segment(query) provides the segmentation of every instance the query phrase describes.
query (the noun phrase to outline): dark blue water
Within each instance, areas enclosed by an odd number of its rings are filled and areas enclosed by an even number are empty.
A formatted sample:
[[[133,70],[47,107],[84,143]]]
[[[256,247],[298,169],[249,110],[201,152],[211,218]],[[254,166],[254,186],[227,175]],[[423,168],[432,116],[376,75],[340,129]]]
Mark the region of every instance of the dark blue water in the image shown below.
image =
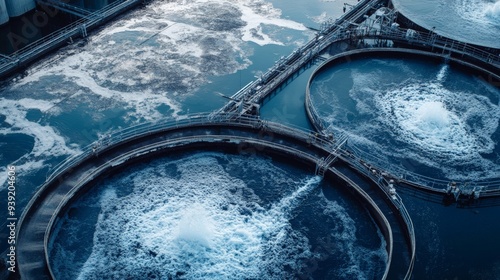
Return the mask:
[[[473,279],[477,280],[488,279],[500,279],[500,243],[497,238],[500,233],[500,224],[496,222],[500,207],[470,208],[458,208],[454,205],[449,207],[423,200],[404,193],[402,197],[405,205],[409,212],[415,226],[417,249],[416,260],[413,279]]]
[[[186,279],[284,279],[288,278],[311,279],[378,279],[383,274],[387,257],[382,236],[366,210],[340,186],[325,182],[300,168],[261,156],[247,156],[202,152],[194,153],[190,152],[158,160],[125,170],[95,185],[89,193],[79,199],[58,224],[59,230],[51,246],[52,266],[58,279],[98,279],[153,278],[164,279],[177,276]]]
[[[9,22],[0,26],[0,54],[9,55],[18,50],[46,36],[70,23],[75,20],[59,11],[52,9],[43,10],[42,9],[31,11],[19,17],[11,18]]]
[[[335,132],[349,133],[351,142],[371,155],[370,159],[389,169],[397,167],[423,175],[441,179],[454,178],[499,180],[500,176],[498,146],[500,91],[482,79],[454,69],[447,65],[418,60],[382,59],[373,58],[356,60],[324,70],[315,79],[311,87],[311,97],[320,115]],[[500,271],[500,244],[497,240],[500,228],[495,221],[498,214],[499,207],[480,207],[488,205],[499,205],[494,201],[483,201],[471,207],[459,208],[454,204],[448,207],[442,205],[439,198],[403,189],[401,195],[415,226],[417,249],[414,279],[499,279]]]
[[[451,0],[425,0],[421,1],[401,0],[394,0],[393,2],[396,8],[405,16],[419,25],[430,30],[434,30],[437,34],[469,43],[500,49],[500,40],[498,40],[498,35],[500,31],[500,1],[496,0],[461,0],[457,1]]]
[[[7,164],[15,164],[18,171],[17,216],[39,186],[43,183],[50,169],[65,158],[80,152],[81,147],[90,144],[109,131],[164,117],[177,117],[190,113],[216,110],[225,102],[216,92],[229,95],[265,71],[279,58],[287,55],[315,34],[304,26],[320,27],[320,21],[341,15],[343,2],[310,1],[274,2],[275,9],[267,1],[249,0],[235,3],[184,1],[154,1],[146,7],[130,13],[94,33],[85,41],[64,48],[28,68],[24,74],[0,86],[0,141],[3,145],[1,154],[0,183],[5,186]],[[499,207],[479,209],[458,209],[453,205],[449,208],[405,195],[404,200],[416,225],[417,243],[417,261],[414,272],[417,279],[495,279],[499,274],[500,260],[494,253],[498,251],[496,238],[500,232],[494,221]],[[105,246],[95,249],[91,234],[99,223],[99,214],[103,209],[97,200],[100,187],[93,199],[87,198],[75,205],[81,209],[68,212],[68,228],[82,230],[81,240],[93,245],[91,249],[78,246],[71,232],[61,232],[67,239],[58,241],[65,246],[54,247],[56,257],[66,256],[70,262],[59,262],[61,275],[77,275],[92,252],[105,253]],[[264,103],[261,112],[264,119],[309,127],[302,105],[308,71]],[[327,201],[339,203],[356,223],[356,235],[375,230],[356,221],[356,217],[367,217],[339,202],[346,199],[343,194],[329,194],[330,188],[322,185],[301,201],[296,211],[286,212],[294,217],[282,223],[299,237],[311,234],[314,225],[304,224],[305,216],[310,215],[308,199],[315,205],[323,195]],[[290,195],[310,178],[309,172],[297,170],[298,176],[287,185],[288,192],[274,192],[275,197],[268,197],[257,187],[263,208],[270,209],[273,203]],[[424,82],[437,81],[442,65],[420,66],[418,72]],[[493,152],[480,154],[484,160],[474,172],[492,173],[481,165],[485,162],[496,162],[499,148],[494,145]],[[217,165],[239,184],[253,185],[247,177],[229,172],[223,163]],[[280,172],[262,173],[267,180],[295,172],[293,167],[281,167]],[[464,75],[446,74],[441,81],[446,84],[471,80]],[[323,254],[325,246],[313,236],[304,246]],[[498,108],[498,98],[489,87],[483,93],[492,92],[481,105]],[[367,247],[359,237],[348,234],[343,244],[351,244],[357,248]],[[439,106],[439,100],[432,100],[434,108],[455,120],[446,106]],[[349,89],[349,73],[345,72],[340,86]],[[411,158],[406,166],[420,168],[422,163]],[[204,216],[204,207],[186,216]],[[207,15],[215,15],[222,20],[213,25]],[[7,197],[4,186],[0,187],[0,196],[3,202]],[[500,132],[483,134],[492,139],[498,139]],[[314,267],[314,262],[303,261],[304,267]],[[439,124],[438,114],[429,119]],[[117,215],[116,223],[128,215]],[[5,251],[5,244],[1,241],[0,251]],[[143,176],[138,167],[136,176]],[[332,217],[337,217],[338,212],[332,211]],[[187,234],[192,241],[197,236]],[[487,137],[483,144],[492,143]],[[3,207],[0,216],[6,217]],[[90,258],[88,265],[97,260]],[[2,241],[6,235],[0,231]],[[321,276],[330,273],[323,270]],[[129,191],[136,185],[131,183]],[[81,255],[70,255],[78,251]]]
[[[323,70],[314,80],[311,87],[311,100],[324,122],[338,133],[345,132],[351,136],[351,143],[371,155],[373,161],[397,173],[397,167],[432,178],[451,180],[477,180],[498,179],[500,172],[500,161],[498,139],[500,117],[500,90],[487,83],[483,79],[455,69],[446,64],[441,64],[413,59],[380,59],[375,58],[358,60]]]

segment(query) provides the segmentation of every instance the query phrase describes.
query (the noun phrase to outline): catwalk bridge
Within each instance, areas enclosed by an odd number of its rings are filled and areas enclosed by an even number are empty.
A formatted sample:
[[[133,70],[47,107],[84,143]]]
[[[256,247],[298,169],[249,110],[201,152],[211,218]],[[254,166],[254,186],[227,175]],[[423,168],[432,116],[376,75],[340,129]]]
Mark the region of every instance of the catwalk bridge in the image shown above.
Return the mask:
[[[302,69],[311,65],[317,59],[325,59],[330,55],[329,50],[333,43],[348,42],[352,48],[373,48],[390,43],[396,48],[423,50],[439,54],[445,58],[455,58],[460,61],[480,68],[481,72],[488,73],[487,79],[491,82],[500,83],[500,52],[495,53],[482,48],[439,36],[431,31],[425,32],[418,32],[414,30],[399,28],[396,22],[398,12],[384,7],[387,1],[379,0],[366,0],[359,3],[337,20],[326,23],[312,40],[286,57],[281,59],[271,68],[258,79],[248,84],[232,96],[231,101],[215,113],[234,112],[240,114],[255,114],[263,100],[275,90]],[[362,24],[368,16],[374,16],[371,24]],[[363,44],[369,40],[373,40],[373,44]]]
[[[304,46],[296,50],[286,57],[281,59],[271,68],[258,79],[248,84],[232,96],[227,104],[212,114],[231,113],[238,115],[253,114],[258,115],[258,111],[263,101],[288,80],[300,74],[301,70],[318,61],[327,61],[319,66],[312,76],[322,67],[336,60],[365,53],[405,53],[409,56],[426,56],[430,58],[437,57],[449,62],[465,67],[469,70],[478,72],[484,80],[496,85],[500,84],[500,50],[493,52],[486,49],[440,36],[430,31],[425,32],[399,28],[397,21],[397,11],[391,10],[385,7],[386,1],[377,0],[373,1],[366,0],[361,2],[337,20],[325,24],[315,37]],[[431,178],[398,168],[394,168],[391,173],[398,175],[388,175],[400,185],[425,191],[450,197],[467,203],[471,200],[500,196],[500,180],[453,182]],[[389,173],[375,164],[379,161],[374,156],[351,145],[349,145],[350,153],[373,163],[369,164],[362,160],[352,161],[361,168],[386,174]],[[306,109],[311,122],[318,132],[327,136],[333,134],[326,127],[310,102],[309,85],[306,90]],[[341,42],[348,46],[346,50],[338,51],[331,47]],[[364,163],[359,165],[360,161]]]
[[[60,12],[64,12],[79,17],[76,21],[28,45],[18,49],[25,39],[23,34],[17,34],[13,40],[14,48],[17,49],[14,53],[8,55],[0,54],[0,79],[16,72],[22,69],[46,54],[71,42],[76,38],[87,37],[88,31],[102,24],[127,10],[132,8],[145,2],[145,0],[118,0],[113,2],[100,10],[93,12],[70,5],[66,0],[38,0],[37,3],[48,18],[53,17]]]
[[[370,212],[385,238],[388,260],[383,279],[408,279],[411,275],[415,254],[415,240],[413,226],[410,218],[397,194],[391,192],[390,183],[381,183],[383,178],[372,179],[352,171],[348,164],[331,159],[342,157],[342,142],[326,139],[312,131],[306,131],[262,120],[252,116],[240,116],[236,118],[234,114],[223,114],[214,119],[207,115],[190,116],[182,120],[162,120],[158,122],[139,125],[109,135],[83,149],[81,154],[68,159],[55,168],[44,184],[29,203],[20,219],[17,250],[18,266],[22,279],[53,279],[48,250],[54,228],[71,203],[90,188],[103,176],[113,173],[125,166],[183,149],[222,149],[243,154],[263,153],[285,158],[309,167],[312,171],[322,169],[321,174],[326,178],[339,182],[362,201],[362,205]],[[349,176],[343,173],[348,172]]]
[[[337,180],[359,198],[370,212],[385,238],[388,261],[383,279],[410,279],[415,259],[415,238],[413,224],[396,190],[396,184],[404,184],[438,193],[443,190],[418,183],[422,178],[416,178],[393,176],[366,161],[363,153],[350,146],[347,137],[338,135],[334,138],[324,127],[313,112],[310,117],[317,130],[307,131],[261,120],[258,116],[259,107],[267,96],[303,69],[320,60],[334,59],[337,54],[332,51],[331,45],[343,41],[353,48],[366,47],[366,42],[373,41],[369,48],[377,47],[390,41],[393,45],[426,52],[476,65],[496,79],[500,63],[497,56],[483,49],[436,36],[431,32],[425,33],[400,29],[395,23],[395,12],[380,13],[377,19],[380,24],[369,26],[362,25],[366,18],[377,17],[377,12],[388,1],[376,0],[365,0],[360,2],[340,18],[323,26],[314,39],[281,60],[257,80],[247,85],[231,97],[229,102],[219,110],[207,115],[190,116],[180,120],[166,120],[134,126],[112,134],[83,149],[81,154],[68,159],[55,168],[23,212],[18,228],[17,262],[22,279],[53,279],[48,251],[55,225],[65,212],[70,204],[102,177],[130,164],[180,149],[205,149],[209,148],[226,149],[241,153],[264,153],[287,157],[310,167],[315,173],[331,180]],[[28,53],[45,49],[44,44],[54,44],[65,36],[49,39],[11,57],[2,57],[3,61],[19,64],[24,52],[26,59],[32,56]],[[83,32],[82,25],[74,25],[70,32]],[[90,16],[82,14],[82,22]],[[116,1],[122,4],[129,1]]]

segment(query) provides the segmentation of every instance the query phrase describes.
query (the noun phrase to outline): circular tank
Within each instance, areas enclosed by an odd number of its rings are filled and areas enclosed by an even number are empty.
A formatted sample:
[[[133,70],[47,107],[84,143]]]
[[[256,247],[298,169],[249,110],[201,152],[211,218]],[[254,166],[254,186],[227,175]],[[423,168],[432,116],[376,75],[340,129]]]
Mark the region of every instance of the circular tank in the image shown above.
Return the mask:
[[[424,56],[420,57],[405,53],[398,55],[381,53],[362,57],[349,56],[348,62],[342,63],[328,64],[313,75],[309,88],[311,105],[322,122],[336,133],[344,133],[349,135],[349,142],[352,148],[359,151],[365,159],[397,175],[403,170],[427,177],[443,180],[487,181],[497,179],[500,172],[500,89],[486,82],[487,77],[461,69],[441,59]]]
[[[403,15],[420,26],[433,31],[440,35],[468,43],[500,49],[500,1],[484,0],[422,0],[418,1],[410,0],[392,0],[394,7]]]
[[[33,9],[36,7],[35,1],[33,0],[5,0],[8,13],[10,17],[15,17],[20,16]]]
[[[1,25],[9,21],[9,17],[6,6],[5,0],[0,0],[0,25]]]
[[[75,202],[59,223],[55,239],[51,244],[50,254],[57,279],[96,279],[105,275],[112,279],[287,279],[299,277],[306,279],[380,279],[388,262],[384,238],[365,208],[341,186],[325,181],[298,167],[263,155],[248,156],[215,152],[198,152],[188,151],[131,167],[96,184],[90,191]]]

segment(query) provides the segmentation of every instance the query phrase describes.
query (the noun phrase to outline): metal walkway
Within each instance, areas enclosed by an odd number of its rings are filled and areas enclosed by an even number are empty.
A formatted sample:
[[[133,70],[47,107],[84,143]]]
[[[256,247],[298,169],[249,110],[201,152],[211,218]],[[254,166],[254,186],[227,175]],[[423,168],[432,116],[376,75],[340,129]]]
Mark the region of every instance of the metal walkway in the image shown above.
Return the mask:
[[[360,25],[366,18],[388,2],[383,0],[363,0],[337,20],[325,23],[314,39],[310,40],[306,45],[296,50],[286,57],[280,60],[258,79],[248,84],[231,97],[231,101],[213,114],[233,112],[240,115],[247,114],[255,114],[256,110],[264,99],[299,70],[313,62],[322,53],[335,42],[344,41],[349,41],[353,44],[367,39],[380,40],[389,40],[406,44],[415,48],[426,48],[432,51],[439,51],[444,55],[454,56],[483,63],[488,66],[493,74],[500,72],[500,56],[482,48],[439,36],[432,32],[417,32],[413,30],[399,28],[390,21],[384,22],[381,26],[373,27]],[[392,20],[397,20],[395,15]]]
[[[379,192],[383,194],[374,205],[385,203],[383,215],[395,215],[390,219],[397,224],[392,232],[399,241],[398,248],[393,251],[398,255],[391,260],[391,265],[404,267],[405,273],[397,278],[410,279],[415,257],[415,238],[413,224],[394,186],[394,178],[358,157],[347,143],[347,137],[342,136],[334,141],[324,131],[308,132],[279,124],[267,122],[249,115],[256,114],[263,99],[298,71],[311,63],[334,42],[344,40],[356,42],[366,39],[377,39],[398,40],[407,44],[441,50],[445,53],[469,57],[497,68],[500,63],[497,58],[482,49],[423,33],[408,35],[408,30],[383,28],[363,31],[357,28],[364,18],[377,10],[386,0],[363,0],[337,20],[324,25],[315,38],[279,62],[257,80],[247,85],[231,97],[230,101],[219,110],[208,115],[199,115],[180,120],[162,120],[158,122],[143,124],[120,131],[83,149],[83,153],[64,161],[53,170],[47,180],[30,202],[23,213],[18,228],[18,265],[25,279],[51,279],[47,248],[54,223],[59,219],[65,205],[74,199],[79,189],[111,168],[141,159],[145,156],[180,146],[192,145],[202,147],[209,145],[232,145],[244,152],[253,152],[246,147],[257,147],[262,151],[276,151],[311,163],[319,175],[333,174],[354,188],[362,190],[361,194],[369,201],[370,193]],[[103,19],[141,1],[137,0],[116,1],[112,6],[92,14],[64,30],[27,47],[10,57],[0,57],[0,72],[14,64],[18,65],[27,63],[42,53],[62,43],[72,34],[83,35],[89,23],[96,25]],[[267,139],[261,135],[271,135]],[[346,165],[350,168],[338,168]],[[386,271],[385,277],[391,273]]]
[[[76,7],[78,6],[71,5],[61,1],[53,0],[36,0],[37,4],[42,5],[43,5],[54,8],[79,17],[82,18],[90,19],[92,14],[92,12],[82,8]]]
[[[40,3],[54,7],[82,17],[80,19],[16,51],[9,56],[10,60],[0,60],[0,79],[3,78],[28,65],[49,52],[62,46],[67,45],[70,38],[86,37],[88,30],[92,29],[131,8],[144,2],[144,0],[118,0],[112,3],[100,10],[88,14],[73,6],[54,0],[43,0]]]
[[[443,180],[427,177],[401,168],[393,167],[389,170],[383,167],[384,163],[380,161],[377,156],[358,148],[354,144],[348,143],[344,149],[343,160],[350,163],[363,172],[367,170],[375,170],[379,173],[385,173],[387,178],[391,178],[399,187],[419,190],[431,194],[440,195],[442,201],[452,197],[454,202],[476,204],[480,198],[490,198],[500,196],[500,179],[488,180],[480,180],[460,182],[453,182],[455,187],[450,189],[450,180]],[[394,57],[399,54],[434,56],[440,56],[433,53],[411,49],[395,48],[369,48],[365,49],[355,49],[351,51],[342,52],[329,58],[316,68],[310,77],[306,89],[305,102],[306,112],[309,119],[316,130],[325,134],[331,134],[327,126],[321,118],[311,100],[310,84],[315,75],[324,67],[337,60],[343,60],[346,56],[353,58],[357,55],[374,55],[378,52],[386,54],[392,52]]]
[[[22,279],[52,279],[48,248],[55,224],[63,216],[66,209],[81,193],[92,186],[91,182],[100,176],[119,167],[185,147],[205,149],[214,145],[219,147],[236,149],[243,153],[263,152],[267,154],[277,154],[310,165],[312,169],[319,158],[326,158],[333,153],[332,147],[339,147],[342,142],[335,142],[311,131],[305,131],[247,116],[234,118],[234,114],[221,115],[215,120],[208,115],[194,115],[182,120],[167,119],[152,123],[143,124],[113,133],[96,143],[83,148],[83,153],[68,159],[54,169],[46,182],[32,198],[19,220],[18,229],[17,263]],[[389,261],[384,277],[391,274],[391,267],[397,267],[400,273],[411,274],[412,261],[404,256],[414,256],[414,242],[413,232],[397,231],[399,227],[408,227],[405,223],[398,225],[387,221],[397,221],[400,214],[396,211],[380,211],[378,203],[389,203],[385,207],[393,207],[391,202],[379,200],[376,204],[365,191],[377,191],[379,186],[371,181],[365,181],[365,189],[360,188],[343,176],[337,176],[356,192],[376,219],[388,243],[386,248],[389,257],[394,256]],[[393,244],[393,240],[407,240],[402,243]],[[328,174],[334,170],[329,167],[324,174]]]
[[[317,164],[315,173],[320,176],[324,176],[325,173],[336,160],[339,156],[341,150],[348,140],[348,136],[346,135],[342,135],[337,139],[334,141],[335,145],[328,156],[328,157],[320,159]]]
[[[260,104],[268,95],[297,71],[309,63],[330,44],[329,40],[337,31],[344,29],[339,23],[353,23],[362,21],[365,15],[373,11],[382,4],[386,0],[365,0],[360,2],[336,21],[330,24],[324,26],[321,32],[317,34],[315,38],[302,47],[296,50],[285,58],[281,59],[270,69],[258,79],[248,84],[231,97],[232,100],[213,114],[234,112],[241,115],[250,113],[255,104]]]

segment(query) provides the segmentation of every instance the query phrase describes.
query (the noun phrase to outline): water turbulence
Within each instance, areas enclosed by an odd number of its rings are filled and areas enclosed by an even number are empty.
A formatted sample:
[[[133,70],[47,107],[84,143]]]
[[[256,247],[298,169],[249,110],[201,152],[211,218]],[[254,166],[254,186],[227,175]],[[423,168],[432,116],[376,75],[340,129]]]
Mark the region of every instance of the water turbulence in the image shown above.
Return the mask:
[[[203,153],[173,160],[160,160],[110,179],[75,205],[67,214],[51,247],[53,258],[53,268],[61,278],[96,279],[108,278],[113,279],[284,279],[292,276],[315,277],[338,276],[372,279],[382,274],[387,260],[383,237],[364,210],[350,210],[346,200],[341,197],[333,200],[325,197],[321,179],[294,168],[275,164],[272,160],[251,158],[213,153]],[[75,253],[84,249],[78,236],[83,224],[77,213],[89,208],[98,209],[93,237],[86,253]],[[358,229],[371,236],[359,241],[356,233]],[[324,262],[335,262],[335,266],[318,266]]]
[[[455,7],[454,7],[457,12],[462,15],[464,19],[470,20],[475,23],[490,22],[500,24],[500,1],[470,0],[462,0],[460,1],[456,1]]]
[[[394,5],[400,13],[417,24],[440,35],[465,42],[488,47],[496,48],[500,48],[500,42],[497,35],[500,31],[500,1],[496,0],[423,0],[419,1],[407,0],[393,0]]]
[[[311,89],[311,97],[314,105],[318,107],[319,114],[335,130],[349,133],[353,144],[369,154],[378,155],[377,163],[389,169],[402,168],[427,176],[442,179],[480,179],[497,178],[500,170],[500,157],[498,144],[500,107],[499,108],[500,90],[472,76],[458,71],[446,65],[438,65],[410,60],[405,61],[394,59],[384,60],[372,59],[355,61],[348,66],[338,66],[320,73],[315,79]]]
[[[214,223],[211,217],[207,216],[206,212],[201,205],[194,205],[183,213],[181,218],[179,222],[179,228],[177,236],[177,239],[183,242],[187,242],[193,244],[199,244],[206,247],[210,247],[210,243],[213,237],[214,230]]]
[[[448,107],[449,100],[446,97],[454,94],[443,88],[441,82],[445,78],[447,66],[445,65],[438,73],[435,81],[419,83],[409,83],[400,88],[388,91],[385,97],[380,97],[376,100],[382,112],[389,118],[388,123],[393,130],[397,131],[397,138],[405,142],[418,146],[421,150],[431,152],[438,152],[454,159],[467,158],[472,153],[474,153],[475,141],[475,137],[468,132],[466,125],[462,120],[460,113],[451,103]]]
[[[496,1],[495,3],[491,3],[490,5],[486,7],[486,15],[491,17],[495,20],[496,20],[500,22],[500,1]]]

